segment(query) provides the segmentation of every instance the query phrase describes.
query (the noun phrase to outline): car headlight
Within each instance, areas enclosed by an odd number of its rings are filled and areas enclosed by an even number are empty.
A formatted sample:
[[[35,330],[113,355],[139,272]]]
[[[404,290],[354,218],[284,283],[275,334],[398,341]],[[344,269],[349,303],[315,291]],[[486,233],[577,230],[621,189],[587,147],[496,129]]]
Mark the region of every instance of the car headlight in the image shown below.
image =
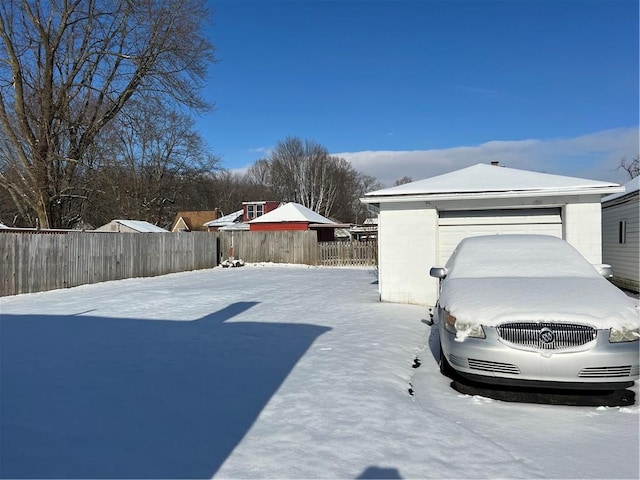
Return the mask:
[[[640,328],[636,328],[630,329],[622,327],[624,328],[611,328],[610,330],[609,341],[612,343],[638,341],[640,337]]]
[[[459,331],[462,335],[474,338],[487,338],[481,325],[475,325],[457,320],[455,316],[451,315],[447,310],[443,310],[443,325],[446,330],[457,335]]]

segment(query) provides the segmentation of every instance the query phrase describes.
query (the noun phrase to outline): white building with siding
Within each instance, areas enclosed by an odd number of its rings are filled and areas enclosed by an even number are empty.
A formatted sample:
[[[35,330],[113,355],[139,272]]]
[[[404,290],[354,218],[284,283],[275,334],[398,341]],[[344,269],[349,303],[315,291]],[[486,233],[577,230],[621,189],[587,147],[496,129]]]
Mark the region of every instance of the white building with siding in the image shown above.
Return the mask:
[[[107,232],[130,233],[169,233],[169,231],[145,221],[120,219],[116,219],[96,229],[96,231]]]
[[[639,285],[640,267],[639,259],[640,255],[640,177],[636,177],[624,185],[626,191],[604,197],[602,201],[602,228],[603,262],[612,265],[614,272],[614,277],[612,281],[619,286],[636,292],[640,291]]]
[[[433,306],[437,299],[438,281],[428,276],[430,267],[444,265],[460,240],[469,236],[516,233],[543,234],[564,238],[593,264],[602,264],[601,225],[601,200],[604,195],[622,192],[624,188],[617,184],[534,172],[483,164],[473,166],[446,174],[390,188],[367,193],[361,201],[378,214],[378,275],[380,297],[382,301]]]

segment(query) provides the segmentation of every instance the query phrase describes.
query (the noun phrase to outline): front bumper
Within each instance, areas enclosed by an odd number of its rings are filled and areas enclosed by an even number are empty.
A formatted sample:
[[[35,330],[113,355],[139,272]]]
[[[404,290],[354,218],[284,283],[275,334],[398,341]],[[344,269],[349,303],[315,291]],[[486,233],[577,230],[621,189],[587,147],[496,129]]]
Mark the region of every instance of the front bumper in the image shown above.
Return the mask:
[[[483,327],[486,335],[486,339],[467,338],[460,342],[455,341],[455,335],[444,329],[441,323],[440,334],[443,355],[451,367],[463,376],[473,380],[487,383],[520,386],[533,386],[558,388],[611,389],[625,388],[632,385],[640,377],[640,342],[609,343],[609,330],[598,330],[595,343],[588,348],[577,351],[532,351],[515,348],[503,342],[494,327]]]

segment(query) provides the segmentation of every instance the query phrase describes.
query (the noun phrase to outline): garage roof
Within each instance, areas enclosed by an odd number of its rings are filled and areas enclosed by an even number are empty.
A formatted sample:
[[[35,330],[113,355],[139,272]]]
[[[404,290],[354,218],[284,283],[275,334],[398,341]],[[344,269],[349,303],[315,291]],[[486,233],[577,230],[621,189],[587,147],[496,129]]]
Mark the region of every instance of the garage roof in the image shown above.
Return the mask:
[[[445,174],[413,182],[390,188],[369,192],[361,200],[366,203],[373,203],[389,198],[408,197],[423,198],[427,196],[462,196],[466,197],[490,193],[500,194],[499,196],[539,195],[544,196],[562,194],[609,194],[623,191],[623,187],[615,183],[605,182],[557,175],[482,164],[472,166]]]

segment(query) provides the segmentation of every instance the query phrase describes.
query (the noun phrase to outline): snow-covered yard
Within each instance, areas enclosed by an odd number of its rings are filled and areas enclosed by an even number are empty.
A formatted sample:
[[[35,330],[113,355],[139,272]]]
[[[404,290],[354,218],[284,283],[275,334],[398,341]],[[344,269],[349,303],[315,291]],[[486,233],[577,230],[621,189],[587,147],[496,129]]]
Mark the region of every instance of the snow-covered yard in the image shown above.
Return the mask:
[[[379,303],[373,270],[316,268],[294,266],[250,265],[243,268],[211,270],[113,282],[1,299],[0,346],[0,477],[79,478],[547,478],[639,478],[639,406],[618,407],[558,405],[504,402],[456,392],[439,372],[425,309],[414,306]],[[422,366],[412,368],[417,355]]]

